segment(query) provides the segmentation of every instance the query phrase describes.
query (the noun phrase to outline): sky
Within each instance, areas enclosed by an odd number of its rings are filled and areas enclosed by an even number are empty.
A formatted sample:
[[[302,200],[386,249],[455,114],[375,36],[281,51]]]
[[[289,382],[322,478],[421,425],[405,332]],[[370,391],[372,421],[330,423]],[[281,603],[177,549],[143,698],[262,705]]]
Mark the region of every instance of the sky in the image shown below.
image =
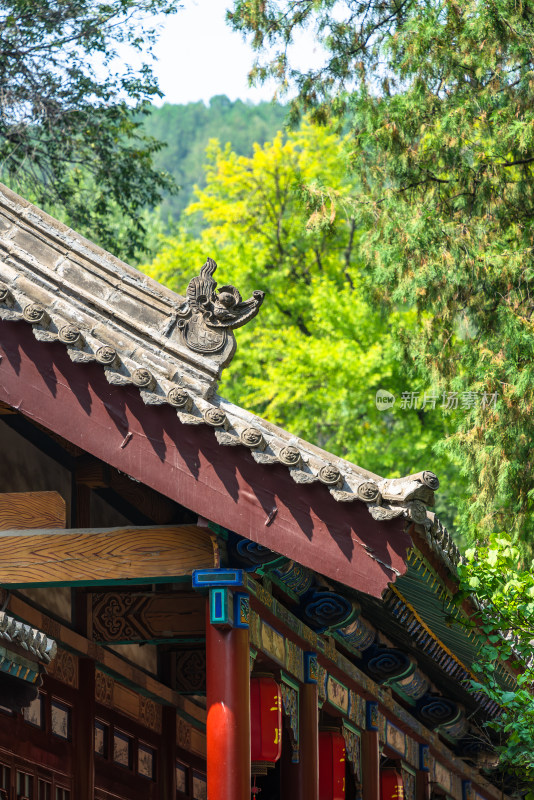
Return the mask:
[[[226,0],[183,0],[184,7],[163,22],[159,40],[154,49],[157,60],[153,68],[164,96],[161,102],[184,103],[202,100],[206,102],[215,95],[225,94],[232,100],[239,99],[257,102],[272,99],[275,89],[273,82],[260,87],[248,87],[247,76],[254,59],[252,48],[243,39],[241,35],[232,31],[225,21],[225,12],[230,3]],[[309,35],[302,35],[294,48],[294,58],[306,61],[317,58],[313,38]]]

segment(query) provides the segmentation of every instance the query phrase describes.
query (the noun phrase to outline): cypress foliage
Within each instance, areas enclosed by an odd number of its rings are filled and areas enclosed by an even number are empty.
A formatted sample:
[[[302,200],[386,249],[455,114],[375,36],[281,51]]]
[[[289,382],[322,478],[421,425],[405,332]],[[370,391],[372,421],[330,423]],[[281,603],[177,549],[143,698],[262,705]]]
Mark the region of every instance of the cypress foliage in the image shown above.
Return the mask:
[[[418,330],[403,339],[404,358],[412,373],[439,393],[472,394],[473,404],[455,415],[456,431],[440,445],[461,463],[471,497],[462,511],[462,529],[474,538],[486,538],[493,531],[506,530],[531,550],[534,543],[533,486],[534,318],[534,2],[506,0],[372,0],[368,2],[323,0],[312,3],[239,0],[230,16],[236,29],[253,32],[259,53],[269,43],[269,61],[257,63],[254,74],[260,79],[273,74],[296,84],[299,94],[292,107],[295,115],[308,108],[318,120],[349,124],[354,189],[353,202],[364,232],[359,241],[361,255],[369,265],[369,292],[394,306],[408,306],[418,310]],[[297,71],[287,60],[284,49],[298,27],[313,24],[326,52],[322,69]]]

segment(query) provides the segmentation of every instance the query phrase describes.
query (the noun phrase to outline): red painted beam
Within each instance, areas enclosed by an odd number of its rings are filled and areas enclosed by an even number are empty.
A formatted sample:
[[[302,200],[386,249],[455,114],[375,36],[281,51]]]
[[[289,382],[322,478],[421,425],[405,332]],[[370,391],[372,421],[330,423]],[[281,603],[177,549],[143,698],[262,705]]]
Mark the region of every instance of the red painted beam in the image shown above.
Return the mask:
[[[230,447],[219,445],[212,430],[203,425],[195,426],[182,425],[171,406],[145,406],[137,389],[108,385],[103,369],[97,364],[73,364],[62,344],[37,342],[28,324],[20,322],[0,322],[0,400],[74,444],[206,518],[347,585],[379,597],[398,572],[404,574],[406,552],[411,543],[404,521],[374,522],[362,502],[338,503],[324,485],[296,485],[284,465],[258,465],[245,447]]]

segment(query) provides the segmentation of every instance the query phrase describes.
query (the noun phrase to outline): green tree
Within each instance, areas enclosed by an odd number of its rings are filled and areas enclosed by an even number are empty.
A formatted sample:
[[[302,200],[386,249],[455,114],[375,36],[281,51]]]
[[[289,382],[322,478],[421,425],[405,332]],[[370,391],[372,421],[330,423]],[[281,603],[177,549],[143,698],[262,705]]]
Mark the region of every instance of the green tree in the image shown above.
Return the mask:
[[[168,145],[155,155],[154,162],[158,168],[171,174],[181,190],[177,193],[164,193],[160,211],[162,219],[166,222],[170,216],[176,222],[187,206],[193,201],[194,185],[205,186],[205,152],[210,139],[216,138],[224,142],[230,142],[235,153],[248,156],[252,155],[254,143],[262,144],[274,136],[283,125],[287,110],[284,105],[264,102],[256,104],[246,103],[240,100],[232,101],[223,95],[213,97],[207,106],[202,102],[181,105],[165,103],[162,107],[151,106],[150,114],[144,120],[143,131]]]
[[[530,0],[375,0],[237,0],[230,20],[242,32],[250,32],[261,55],[254,74],[260,80],[270,74],[298,88],[292,111],[310,109],[315,118],[348,125],[354,207],[364,231],[358,249],[371,274],[374,294],[394,306],[418,310],[418,336],[404,336],[406,365],[423,378],[427,376],[438,391],[474,392],[477,399],[496,397],[496,404],[479,402],[457,417],[457,430],[442,446],[456,457],[468,478],[470,500],[461,513],[464,531],[474,537],[505,529],[531,549],[534,545],[533,487],[534,483],[534,301],[534,3]],[[297,28],[313,28],[325,50],[322,68],[298,71],[287,58],[288,48]]]
[[[131,258],[146,245],[146,217],[143,208],[156,204],[163,189],[171,189],[172,179],[154,166],[153,157],[161,145],[143,132],[140,117],[148,111],[149,100],[159,94],[149,61],[156,34],[155,14],[171,14],[178,8],[175,0],[0,0],[0,179],[116,252],[117,226],[124,229],[122,252]],[[130,66],[119,69],[118,47],[143,53],[145,63],[136,70]]]
[[[531,790],[534,783],[534,753],[532,747],[534,735],[534,698],[531,691],[534,680],[534,662],[532,656],[532,641],[534,637],[534,563],[525,562],[518,548],[513,546],[509,536],[496,535],[490,545],[467,551],[465,563],[459,565],[460,589],[458,600],[464,600],[476,593],[476,609],[469,622],[483,634],[484,642],[474,667],[479,676],[472,683],[473,690],[485,694],[502,707],[501,716],[488,724],[489,728],[497,732],[495,747],[500,759],[500,766],[524,781],[528,779]],[[498,661],[508,664],[516,676],[516,688],[512,690],[497,679],[496,665]]]
[[[224,375],[222,389],[224,396],[305,438],[378,474],[406,475],[425,466],[453,477],[447,460],[430,452],[434,441],[444,435],[446,421],[439,409],[422,413],[399,408],[401,392],[408,387],[395,351],[399,328],[412,329],[415,316],[410,312],[392,312],[380,304],[364,300],[365,271],[356,254],[357,224],[344,200],[354,191],[339,155],[343,143],[338,135],[305,123],[300,129],[255,149],[252,157],[243,157],[212,142],[208,153],[207,184],[187,213],[202,214],[205,227],[198,238],[184,232],[169,240],[148,270],[180,293],[209,254],[219,262],[220,280],[235,284],[244,295],[259,287],[268,293],[257,321],[238,332],[239,345],[232,367]],[[315,225],[301,196],[303,185],[311,187],[322,214],[329,214],[329,226]],[[381,387],[397,395],[397,405],[388,411],[376,410],[375,395]]]

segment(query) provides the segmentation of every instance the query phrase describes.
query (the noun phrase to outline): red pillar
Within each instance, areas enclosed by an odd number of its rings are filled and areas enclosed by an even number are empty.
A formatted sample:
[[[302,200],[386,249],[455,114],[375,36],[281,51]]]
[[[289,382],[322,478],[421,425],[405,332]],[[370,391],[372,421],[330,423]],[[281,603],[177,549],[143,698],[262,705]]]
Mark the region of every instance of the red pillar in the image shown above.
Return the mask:
[[[239,628],[224,629],[209,623],[209,601],[207,607],[206,635],[207,743],[207,786],[208,800],[250,800],[251,778],[250,755],[251,751],[250,732],[249,629]]]
[[[362,791],[362,800],[380,800],[380,780],[379,767],[380,763],[379,742],[379,736],[378,731],[370,730],[362,732],[361,749]]]
[[[299,764],[288,763],[289,757],[282,765],[282,800],[318,800],[319,796],[318,720],[318,691],[316,683],[306,683],[300,686],[299,695]]]

